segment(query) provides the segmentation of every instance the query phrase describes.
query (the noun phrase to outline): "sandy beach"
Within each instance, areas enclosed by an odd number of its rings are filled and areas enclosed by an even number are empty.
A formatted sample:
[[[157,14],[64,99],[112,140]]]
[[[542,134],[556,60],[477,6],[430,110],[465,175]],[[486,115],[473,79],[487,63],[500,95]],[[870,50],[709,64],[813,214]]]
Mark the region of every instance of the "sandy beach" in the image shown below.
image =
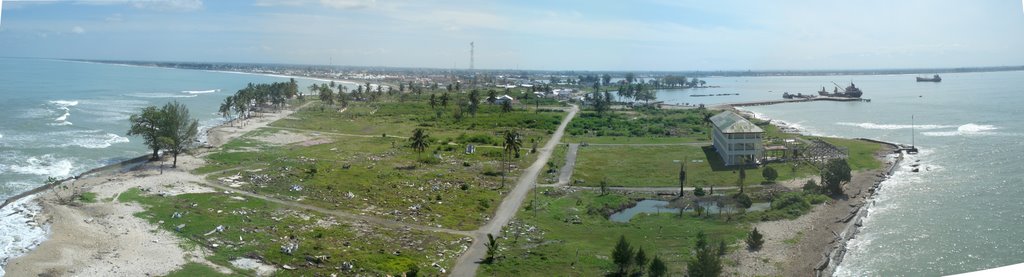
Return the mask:
[[[201,247],[182,249],[182,240],[173,234],[160,229],[155,225],[132,215],[144,209],[135,202],[118,202],[117,195],[131,188],[138,188],[151,194],[166,195],[206,192],[214,192],[212,188],[201,185],[205,178],[188,172],[204,164],[202,157],[210,147],[216,147],[231,139],[290,115],[293,110],[283,110],[275,113],[265,113],[260,116],[245,120],[244,124],[223,125],[208,130],[207,146],[178,156],[178,168],[170,168],[169,156],[162,161],[150,162],[130,171],[121,173],[105,173],[76,180],[73,186],[81,188],[82,192],[96,192],[97,203],[60,204],[55,193],[49,190],[39,194],[34,199],[42,208],[42,212],[36,215],[35,221],[50,226],[49,238],[26,254],[9,261],[5,268],[8,276],[142,276],[165,275],[190,262],[202,263],[224,272],[230,273],[229,269],[212,264],[205,259],[207,255]]]

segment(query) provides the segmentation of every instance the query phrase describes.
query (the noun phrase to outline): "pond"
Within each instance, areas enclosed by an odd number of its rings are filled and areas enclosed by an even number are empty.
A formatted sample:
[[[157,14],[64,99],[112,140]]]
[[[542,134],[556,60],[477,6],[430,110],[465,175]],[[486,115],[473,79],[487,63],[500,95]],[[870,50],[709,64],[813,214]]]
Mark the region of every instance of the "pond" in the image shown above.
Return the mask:
[[[668,201],[656,200],[643,200],[638,202],[635,206],[615,213],[610,216],[609,219],[614,222],[626,223],[635,216],[641,213],[678,213],[680,209],[667,207],[669,203]],[[760,211],[770,209],[770,202],[764,202],[762,203],[755,203],[748,209],[745,211]],[[719,208],[712,201],[704,205],[704,206],[708,212],[713,214],[719,212]],[[727,206],[723,210],[723,212],[732,212],[737,210],[735,207]],[[693,208],[689,208],[685,211],[693,211]]]

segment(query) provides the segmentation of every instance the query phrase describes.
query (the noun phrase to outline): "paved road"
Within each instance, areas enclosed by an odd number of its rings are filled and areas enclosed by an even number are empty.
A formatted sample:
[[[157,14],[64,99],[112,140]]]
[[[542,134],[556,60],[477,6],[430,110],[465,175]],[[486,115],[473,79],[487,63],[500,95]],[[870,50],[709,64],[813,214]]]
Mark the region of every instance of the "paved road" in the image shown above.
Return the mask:
[[[516,214],[529,191],[536,183],[537,177],[548,161],[554,148],[558,146],[568,124],[579,110],[578,106],[573,105],[571,109],[552,136],[542,149],[536,161],[529,167],[523,171],[515,187],[505,198],[490,221],[474,232],[473,244],[460,256],[452,270],[450,276],[475,276],[479,266],[479,262],[485,258],[487,234],[498,235],[502,227],[506,225]]]
[[[570,183],[572,174],[573,174],[577,155],[579,147],[579,144],[574,143],[568,145],[568,150],[566,154],[566,159],[565,163],[561,169],[557,184],[560,185],[565,185]]]
[[[690,142],[688,143],[669,143],[647,144],[618,144],[596,143],[588,143],[587,146],[634,146],[638,147],[651,146],[708,146],[713,145],[709,142]]]

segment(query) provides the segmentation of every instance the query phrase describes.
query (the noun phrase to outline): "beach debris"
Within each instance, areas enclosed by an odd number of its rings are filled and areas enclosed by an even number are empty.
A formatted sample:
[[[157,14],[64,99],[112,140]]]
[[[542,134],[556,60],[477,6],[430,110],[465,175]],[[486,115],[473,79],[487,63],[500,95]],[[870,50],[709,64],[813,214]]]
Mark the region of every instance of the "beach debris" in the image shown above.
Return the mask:
[[[87,218],[83,221],[86,223],[92,223],[94,220],[94,218]]]
[[[182,213],[178,212],[174,212],[171,217],[173,219],[181,218],[183,216]]]
[[[286,264],[281,267],[287,270],[292,270],[296,269],[296,268]]]
[[[180,224],[175,227],[175,231],[180,232],[182,232],[183,228],[187,225],[185,224]]]
[[[299,245],[296,241],[291,241],[281,246],[281,251],[282,253],[291,255],[293,252],[297,250]]]
[[[348,261],[343,261],[340,268],[343,271],[349,271],[353,269],[354,268],[354,264],[352,262]]]
[[[214,233],[221,232],[223,232],[225,229],[226,228],[222,225],[218,225],[215,229],[210,231],[210,232],[204,234],[204,236],[208,236]]]
[[[290,191],[302,191],[303,189],[304,188],[300,185],[295,184],[297,185],[291,185]]]
[[[355,194],[354,194],[350,191],[346,193],[345,197],[349,199],[352,199],[356,197]]]

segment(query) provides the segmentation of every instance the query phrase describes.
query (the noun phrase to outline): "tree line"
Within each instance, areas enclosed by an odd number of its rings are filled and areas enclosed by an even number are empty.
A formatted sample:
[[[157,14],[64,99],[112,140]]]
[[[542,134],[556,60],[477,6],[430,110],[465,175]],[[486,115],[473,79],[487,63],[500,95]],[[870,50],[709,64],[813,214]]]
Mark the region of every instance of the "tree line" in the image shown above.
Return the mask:
[[[293,77],[289,82],[276,82],[268,84],[257,84],[249,83],[246,88],[240,89],[233,95],[226,97],[219,107],[218,111],[223,117],[228,118],[233,111],[237,118],[245,119],[250,117],[255,108],[270,106],[270,107],[279,108],[284,106],[287,99],[292,99],[298,95],[298,85]]]

